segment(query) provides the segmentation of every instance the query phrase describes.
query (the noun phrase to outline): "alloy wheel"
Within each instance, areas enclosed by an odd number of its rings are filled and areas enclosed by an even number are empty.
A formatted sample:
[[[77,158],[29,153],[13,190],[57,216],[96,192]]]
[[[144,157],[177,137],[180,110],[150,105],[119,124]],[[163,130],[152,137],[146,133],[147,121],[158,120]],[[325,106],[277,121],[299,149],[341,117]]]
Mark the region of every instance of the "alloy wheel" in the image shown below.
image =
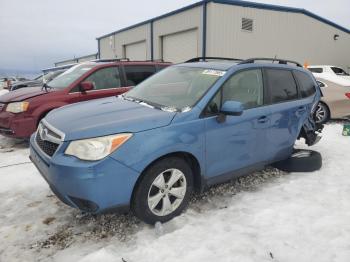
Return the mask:
[[[322,123],[327,117],[327,110],[323,104],[321,103],[320,102],[317,106],[315,114],[316,122],[318,123]]]
[[[186,178],[183,172],[178,169],[168,169],[157,176],[151,185],[150,190],[149,188],[147,203],[148,201],[148,206],[152,213],[158,216],[166,216],[170,214],[176,210],[181,204],[186,194],[187,187],[187,183]]]

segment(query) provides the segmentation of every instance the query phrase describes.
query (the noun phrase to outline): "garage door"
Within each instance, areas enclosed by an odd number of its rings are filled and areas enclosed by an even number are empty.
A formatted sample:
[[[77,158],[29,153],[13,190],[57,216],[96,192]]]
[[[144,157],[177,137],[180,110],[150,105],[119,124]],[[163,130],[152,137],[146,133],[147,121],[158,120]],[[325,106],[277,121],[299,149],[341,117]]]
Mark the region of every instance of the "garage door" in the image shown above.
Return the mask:
[[[185,61],[191,58],[198,56],[198,31],[195,29],[168,35],[162,37],[162,57],[164,61],[175,62],[173,63],[181,62]]]
[[[141,41],[143,42],[139,42],[130,44],[124,46],[124,51],[125,57],[130,59],[131,60],[147,60],[147,54],[146,41]]]

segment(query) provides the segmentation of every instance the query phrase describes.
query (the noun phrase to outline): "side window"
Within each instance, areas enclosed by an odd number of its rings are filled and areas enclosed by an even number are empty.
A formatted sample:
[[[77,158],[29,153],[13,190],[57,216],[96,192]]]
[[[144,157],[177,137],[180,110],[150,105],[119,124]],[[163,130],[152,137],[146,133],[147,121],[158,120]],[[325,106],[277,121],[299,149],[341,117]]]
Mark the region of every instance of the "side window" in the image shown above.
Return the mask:
[[[323,73],[323,68],[308,68],[308,70],[314,73]]]
[[[298,97],[297,87],[293,76],[291,71],[280,69],[266,69],[267,82],[269,89],[269,94],[271,103],[277,103],[297,99]]]
[[[247,109],[254,108],[263,105],[263,93],[264,95],[263,86],[263,80],[262,73],[260,69],[255,69],[251,70],[248,70],[236,73],[223,85],[222,90],[222,104],[227,101],[231,100],[241,102],[246,110]]]
[[[342,75],[340,76],[348,75],[343,69],[336,67],[331,67],[332,71],[337,75]]]
[[[308,97],[312,95],[316,92],[315,85],[313,81],[310,76],[302,72],[296,71],[294,71],[294,73],[298,81],[300,88],[301,95],[304,99],[304,97]]]
[[[209,103],[205,111],[205,114],[208,115],[214,115],[218,113],[219,113],[221,106],[221,90],[220,90]]]
[[[118,68],[116,67],[107,67],[109,68],[104,68],[97,71],[92,74],[83,81],[92,81],[95,87],[95,90],[107,89],[120,87],[121,85],[120,77]]]
[[[157,68],[157,72],[159,72],[164,69],[168,67],[170,65],[158,65]]]
[[[154,74],[156,70],[155,67],[156,66],[125,66],[125,71],[127,82],[127,86],[134,86],[140,83],[147,78]]]

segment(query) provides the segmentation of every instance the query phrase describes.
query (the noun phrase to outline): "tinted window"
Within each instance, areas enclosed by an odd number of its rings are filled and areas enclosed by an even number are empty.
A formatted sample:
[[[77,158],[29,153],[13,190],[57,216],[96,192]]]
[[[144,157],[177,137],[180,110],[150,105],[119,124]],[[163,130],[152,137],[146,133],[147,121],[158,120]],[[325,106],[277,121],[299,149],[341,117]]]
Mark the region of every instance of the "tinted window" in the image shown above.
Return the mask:
[[[297,71],[294,71],[296,77],[298,81],[300,88],[301,96],[303,97],[307,97],[312,95],[316,92],[315,87],[314,81],[312,80],[310,76],[305,73]]]
[[[297,87],[295,81],[291,72],[286,70],[271,69],[267,69],[266,71],[267,81],[269,87],[270,93],[270,98],[272,103],[276,103],[291,100],[297,99],[298,98]]]
[[[104,68],[97,71],[92,74],[83,81],[89,81],[93,82],[94,85],[96,90],[114,88],[120,87],[121,86],[120,81],[119,71],[117,67],[107,67],[109,68]]]
[[[125,66],[125,70],[127,81],[127,86],[134,86],[140,83],[144,80],[149,77],[155,73],[155,67],[153,66]]]
[[[335,74],[340,75],[348,75],[343,69],[335,67],[331,67],[331,68]]]
[[[221,106],[221,90],[219,91],[209,103],[205,111],[206,116],[207,115],[211,115],[219,113]]]
[[[323,73],[323,69],[321,68],[308,68],[309,70],[310,71],[314,73]]]
[[[170,65],[158,65],[157,68],[157,72],[158,72],[164,69]]]
[[[254,108],[263,105],[263,82],[262,73],[260,69],[255,70],[249,70],[240,72],[235,74],[223,85],[222,90],[222,104],[227,101],[238,101],[242,103],[245,109]]]

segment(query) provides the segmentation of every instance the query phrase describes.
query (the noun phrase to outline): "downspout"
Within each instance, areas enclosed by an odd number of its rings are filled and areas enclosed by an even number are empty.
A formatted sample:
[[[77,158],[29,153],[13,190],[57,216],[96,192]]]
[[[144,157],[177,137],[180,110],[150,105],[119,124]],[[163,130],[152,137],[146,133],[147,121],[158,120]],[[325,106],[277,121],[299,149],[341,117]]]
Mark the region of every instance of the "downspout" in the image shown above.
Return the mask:
[[[154,37],[153,26],[153,19],[150,23],[150,37],[151,53],[151,59],[153,62],[154,58],[154,42],[153,35]]]
[[[203,6],[202,29],[202,57],[206,57],[207,38],[207,5],[208,1],[206,0],[204,1],[203,2]]]

